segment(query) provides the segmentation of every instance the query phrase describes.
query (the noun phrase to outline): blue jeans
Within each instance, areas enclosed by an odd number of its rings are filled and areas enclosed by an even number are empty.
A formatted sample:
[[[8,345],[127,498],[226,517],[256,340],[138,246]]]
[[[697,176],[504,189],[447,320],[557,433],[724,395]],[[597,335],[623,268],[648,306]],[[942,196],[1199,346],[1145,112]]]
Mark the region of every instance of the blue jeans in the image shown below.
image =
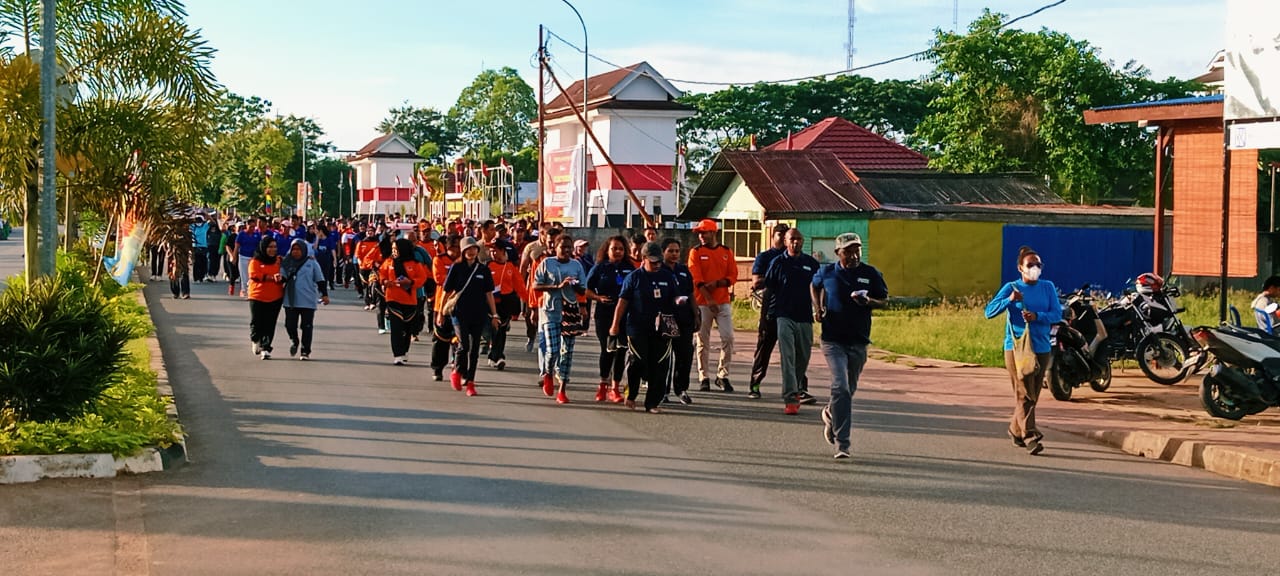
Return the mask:
[[[832,374],[830,401],[825,409],[830,414],[835,437],[839,450],[848,451],[851,422],[852,399],[857,387],[858,379],[867,359],[867,348],[866,344],[842,343],[823,341],[821,347]]]

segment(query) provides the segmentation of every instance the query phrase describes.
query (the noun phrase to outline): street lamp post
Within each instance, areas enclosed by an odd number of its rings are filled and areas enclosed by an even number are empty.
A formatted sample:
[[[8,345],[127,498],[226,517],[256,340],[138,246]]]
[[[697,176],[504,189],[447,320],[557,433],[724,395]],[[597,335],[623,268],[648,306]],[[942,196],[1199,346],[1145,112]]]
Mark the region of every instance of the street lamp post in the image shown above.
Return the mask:
[[[583,47],[584,63],[582,116],[584,121],[583,132],[583,155],[581,176],[582,180],[583,199],[580,203],[579,226],[585,226],[587,199],[589,195],[588,184],[588,173],[587,158],[588,146],[587,125],[587,109],[589,94],[588,80],[589,74],[588,39],[586,25],[579,11],[567,0],[561,1],[571,8],[579,20],[583,31]]]

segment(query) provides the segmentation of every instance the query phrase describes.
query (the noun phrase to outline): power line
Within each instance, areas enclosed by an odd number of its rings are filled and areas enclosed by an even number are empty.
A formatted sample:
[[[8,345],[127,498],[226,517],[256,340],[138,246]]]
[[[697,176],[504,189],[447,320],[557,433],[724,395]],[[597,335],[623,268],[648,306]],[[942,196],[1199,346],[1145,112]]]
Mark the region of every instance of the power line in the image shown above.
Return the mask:
[[[667,82],[694,85],[721,86],[749,86],[757,84],[785,84],[857,72],[927,55],[934,49],[930,48],[864,65],[836,71],[791,78],[775,80],[766,80],[747,82],[726,82],[664,78]],[[1059,0],[1042,6],[1035,10],[1004,22],[995,31],[1000,31],[1015,23],[1035,16],[1052,8],[1065,4],[1068,0]],[[571,42],[558,35],[548,28],[547,33],[569,47],[582,54],[583,50]],[[619,65],[594,54],[587,54],[588,57],[616,69],[622,69],[626,66]]]

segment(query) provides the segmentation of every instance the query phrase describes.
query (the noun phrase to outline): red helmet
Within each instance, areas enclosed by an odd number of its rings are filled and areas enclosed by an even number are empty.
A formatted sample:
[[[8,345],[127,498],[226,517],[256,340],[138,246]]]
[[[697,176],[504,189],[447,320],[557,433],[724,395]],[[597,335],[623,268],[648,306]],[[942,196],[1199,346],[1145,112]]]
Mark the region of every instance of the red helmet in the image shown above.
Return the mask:
[[[1135,283],[1137,292],[1144,295],[1150,295],[1162,289],[1164,282],[1163,278],[1153,273],[1144,273],[1139,276]]]

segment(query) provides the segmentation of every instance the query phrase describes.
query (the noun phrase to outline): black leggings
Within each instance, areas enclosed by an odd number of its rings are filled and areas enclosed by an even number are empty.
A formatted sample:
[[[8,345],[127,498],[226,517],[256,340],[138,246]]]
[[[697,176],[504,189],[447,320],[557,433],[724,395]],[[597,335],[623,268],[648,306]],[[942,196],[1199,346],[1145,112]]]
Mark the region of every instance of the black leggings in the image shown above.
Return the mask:
[[[621,382],[623,378],[627,354],[625,348],[610,352],[608,348],[609,331],[612,323],[612,312],[610,312],[607,319],[597,314],[595,325],[597,338],[600,344],[599,375],[601,381],[606,381],[610,383]]]
[[[469,321],[465,323],[455,320],[454,326],[459,339],[459,347],[457,357],[457,371],[461,374],[463,381],[474,381],[479,357],[480,341],[486,325],[485,321]]]
[[[282,307],[283,298],[269,302],[249,300],[251,314],[250,327],[250,338],[264,350],[268,352],[272,351],[272,344],[280,311]]]
[[[163,247],[157,246],[149,247],[150,272],[153,277],[165,276],[165,251]]]
[[[295,344],[299,343],[299,337],[298,330],[301,329],[301,354],[310,355],[313,333],[313,325],[316,308],[307,308],[285,307],[285,316],[286,332],[291,342]]]
[[[637,398],[641,380],[647,381],[648,385],[644,405],[646,410],[657,408],[661,403],[665,395],[665,382],[671,356],[671,341],[656,335],[646,335],[629,337],[629,352],[631,359],[627,372],[628,379],[627,398],[633,401]]]
[[[671,340],[672,348],[672,360],[673,366],[671,387],[673,392],[678,395],[683,394],[688,391],[693,361],[694,350],[693,335],[692,331],[682,327],[685,331],[681,337]]]
[[[411,341],[410,326],[416,314],[415,305],[408,305],[395,302],[383,302],[386,309],[386,320],[389,327],[391,347],[394,356],[398,357],[407,355]]]

